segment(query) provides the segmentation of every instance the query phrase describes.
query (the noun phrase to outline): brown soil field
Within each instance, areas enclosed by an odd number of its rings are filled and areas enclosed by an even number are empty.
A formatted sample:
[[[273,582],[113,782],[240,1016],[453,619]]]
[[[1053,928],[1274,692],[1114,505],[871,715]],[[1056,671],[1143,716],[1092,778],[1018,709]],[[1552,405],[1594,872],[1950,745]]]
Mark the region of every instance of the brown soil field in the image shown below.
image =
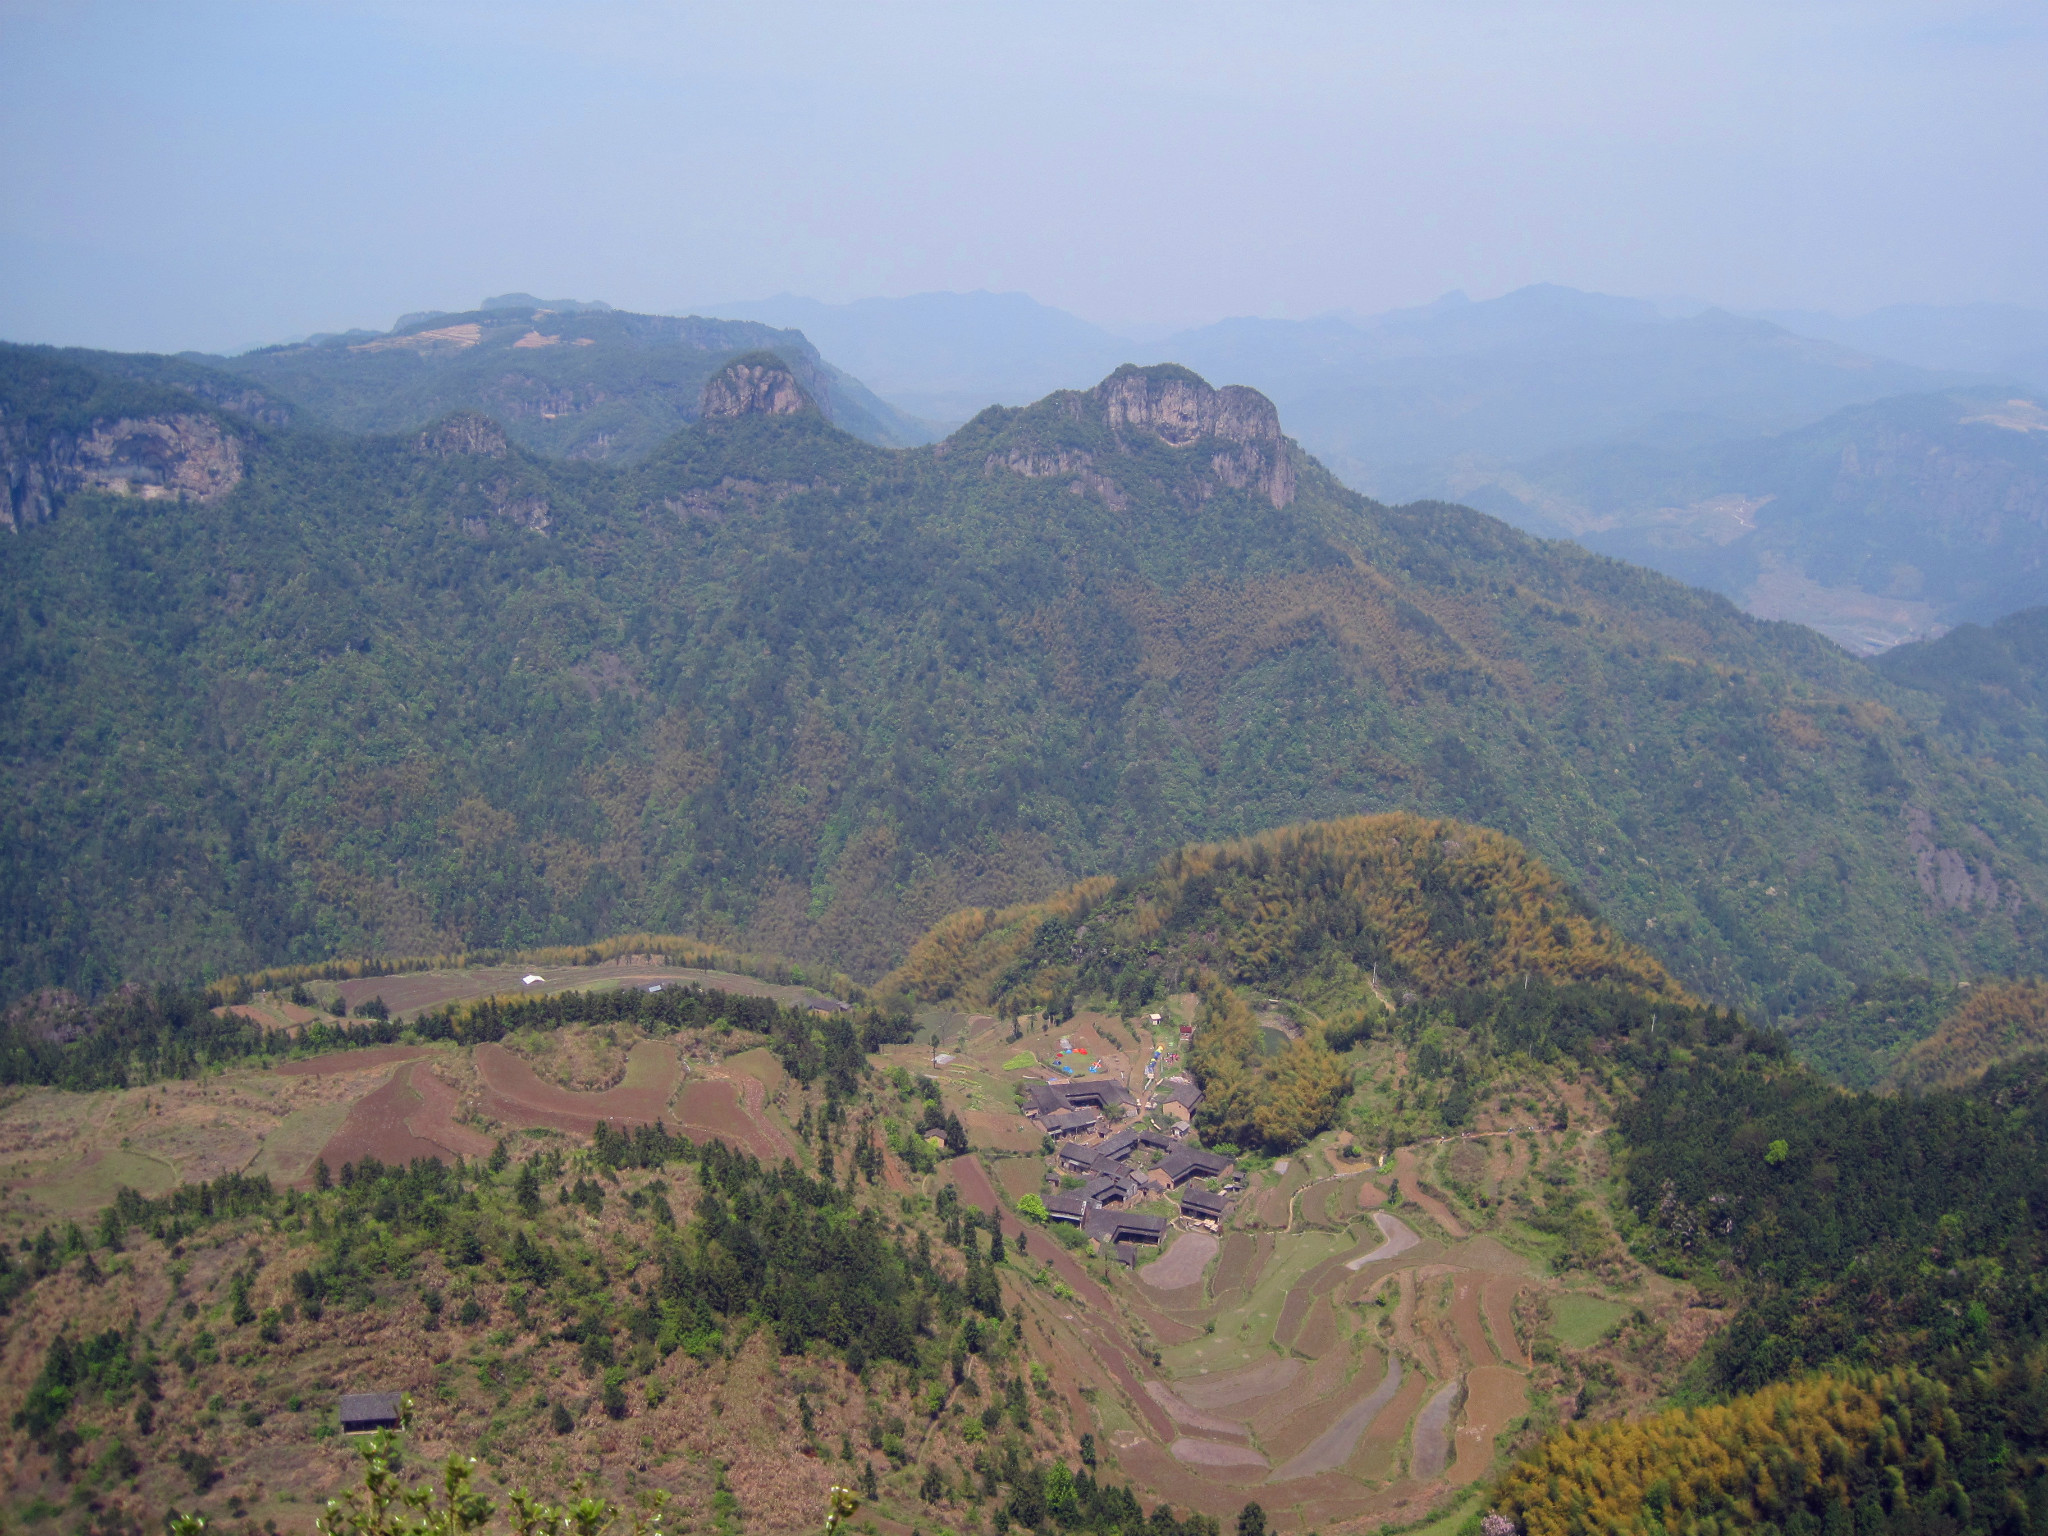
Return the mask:
[[[1416,1148],[1403,1146],[1396,1153],[1395,1162],[1404,1200],[1411,1200],[1449,1236],[1455,1238],[1466,1235],[1466,1229],[1451,1211],[1437,1198],[1422,1191],[1420,1184],[1422,1177]]]
[[[1043,1134],[1030,1122],[1013,1111],[969,1110],[961,1114],[962,1124],[968,1132],[971,1144],[1003,1152],[1036,1152],[1042,1144]]]
[[[548,1126],[586,1134],[599,1119],[618,1125],[652,1123],[660,1119],[680,1071],[673,1047],[662,1042],[643,1041],[634,1046],[626,1084],[602,1093],[578,1094],[543,1081],[530,1065],[499,1044],[485,1044],[475,1047],[474,1059],[488,1113],[509,1124]]]
[[[1292,1347],[1302,1353],[1321,1359],[1332,1350],[1338,1339],[1337,1323],[1330,1298],[1326,1295],[1317,1298],[1292,1342]]]
[[[400,1064],[387,1082],[355,1103],[339,1131],[329,1140],[320,1155],[333,1170],[369,1155],[386,1164],[405,1164],[417,1159],[449,1159],[454,1150],[416,1134],[407,1124],[408,1119],[419,1118],[425,1107],[425,1098],[409,1081],[418,1068],[410,1063]]]
[[[992,1160],[995,1181],[1007,1198],[1013,1202],[1028,1193],[1037,1193],[1042,1196],[1047,1188],[1044,1164],[1037,1158],[1013,1157]]]
[[[1496,1352],[1507,1364],[1526,1366],[1528,1361],[1512,1326],[1512,1310],[1514,1298],[1522,1283],[1512,1276],[1493,1275],[1487,1279],[1483,1299],[1483,1310]]]
[[[772,1163],[792,1152],[779,1134],[748,1110],[740,1083],[734,1080],[695,1078],[685,1084],[676,1099],[677,1129],[697,1140],[721,1139],[730,1145]]]
[[[1458,1345],[1470,1367],[1477,1367],[1496,1363],[1495,1354],[1486,1336],[1481,1318],[1480,1297],[1485,1277],[1467,1269],[1456,1274],[1450,1311],[1450,1322]]]
[[[1257,1253],[1257,1241],[1248,1234],[1233,1230],[1221,1238],[1220,1256],[1212,1282],[1212,1293],[1220,1300],[1226,1291],[1249,1286],[1253,1278],[1253,1268]]]
[[[1392,1398],[1371,1421],[1347,1470],[1367,1480],[1380,1481],[1392,1477],[1398,1469],[1399,1448],[1411,1421],[1432,1388],[1430,1379],[1420,1371],[1405,1370],[1400,1386]]]
[[[1160,1381],[1145,1382],[1145,1391],[1179,1425],[1206,1433],[1248,1438],[1249,1432],[1243,1423],[1198,1409],[1186,1402]]]
[[[1323,1182],[1311,1186],[1302,1192],[1298,1208],[1299,1220],[1303,1226],[1317,1227],[1335,1225],[1329,1213],[1329,1204],[1334,1194],[1341,1190],[1341,1186],[1331,1182]]]
[[[1486,1366],[1474,1370],[1467,1376],[1467,1398],[1456,1440],[1457,1458],[1452,1477],[1453,1483],[1461,1486],[1477,1480],[1492,1467],[1495,1439],[1525,1409],[1527,1401],[1527,1380],[1516,1372],[1500,1366]]]
[[[412,1090],[421,1100],[420,1107],[406,1118],[407,1129],[420,1138],[447,1148],[455,1156],[480,1157],[489,1155],[494,1145],[494,1139],[472,1128],[456,1123],[454,1117],[461,1104],[457,1091],[440,1076],[428,1062],[401,1068]]]
[[[1221,1247],[1217,1237],[1206,1232],[1188,1231],[1178,1235],[1161,1258],[1141,1270],[1140,1277],[1147,1285],[1162,1291],[1171,1291],[1199,1284],[1205,1269]]]
[[[1314,1362],[1308,1376],[1291,1397],[1268,1399],[1257,1405],[1250,1422],[1259,1442],[1276,1463],[1284,1463],[1304,1450],[1327,1429],[1333,1413],[1369,1389],[1370,1381],[1347,1381],[1346,1357],[1334,1354]]]
[[[1182,1380],[1174,1384],[1175,1391],[1188,1402],[1204,1409],[1218,1410],[1291,1389],[1302,1373],[1302,1361],[1292,1358],[1272,1358],[1236,1370],[1212,1373]]]
[[[1267,1457],[1248,1446],[1197,1439],[1179,1438],[1174,1441],[1170,1449],[1176,1458],[1188,1464],[1209,1467],[1249,1466],[1262,1468],[1268,1465]]]
[[[1339,1409],[1322,1432],[1273,1474],[1274,1482],[1291,1481],[1337,1470],[1352,1458],[1367,1428],[1394,1397],[1402,1381],[1402,1368],[1398,1357],[1387,1356],[1377,1374],[1369,1368],[1360,1371],[1355,1381],[1357,1389],[1350,1402]]]
[[[353,1050],[338,1050],[279,1064],[271,1070],[281,1076],[325,1076],[369,1070],[399,1062],[415,1060],[430,1054],[430,1047],[387,1045]]]

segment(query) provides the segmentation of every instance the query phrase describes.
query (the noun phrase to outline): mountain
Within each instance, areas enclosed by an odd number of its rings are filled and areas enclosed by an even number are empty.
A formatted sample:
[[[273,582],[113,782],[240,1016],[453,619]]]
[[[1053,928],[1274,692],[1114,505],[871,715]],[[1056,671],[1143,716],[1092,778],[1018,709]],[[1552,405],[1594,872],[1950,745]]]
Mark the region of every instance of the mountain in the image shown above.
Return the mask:
[[[503,295],[466,314],[426,313],[407,317],[388,334],[356,332],[224,358],[187,358],[288,398],[314,421],[352,432],[397,432],[417,428],[455,409],[490,415],[520,446],[550,457],[633,462],[649,453],[695,416],[703,384],[737,353],[772,350],[794,370],[831,420],[866,441],[894,447],[930,441],[933,434],[831,364],[800,334],[752,323],[633,314],[594,302],[546,304],[525,295]]]
[[[1892,681],[1940,700],[1942,727],[1964,752],[1997,763],[2001,770],[2039,794],[2048,793],[2048,607],[2036,607],[2008,616],[1989,626],[1965,624],[1934,641],[1901,646],[1877,659],[1877,669]]]
[[[6,991],[332,956],[581,941],[603,931],[690,931],[878,977],[947,912],[1042,898],[1084,877],[1139,867],[1169,848],[1311,819],[1402,810],[1487,824],[1517,839],[1696,994],[1776,1014],[1839,995],[1858,975],[2038,970],[2048,938],[2048,818],[2033,768],[1963,750],[1936,696],[1857,662],[1804,629],[1749,620],[1723,599],[1443,503],[1387,509],[1349,491],[1285,437],[1269,401],[1174,368],[1121,369],[1094,388],[985,412],[940,445],[886,452],[838,431],[776,356],[739,357],[706,384],[702,418],[635,465],[543,460],[475,414],[384,437],[267,423],[46,350],[0,353],[10,485],[41,479],[53,514],[0,541],[0,735],[15,790],[3,812]]]
[[[1355,488],[1389,500],[1453,492],[1448,475],[1465,468],[1512,464],[1565,449],[1622,440],[1659,444],[1701,443],[1808,423],[1850,404],[1940,385],[1942,376],[1798,336],[1766,322],[1712,310],[1673,317],[1646,302],[1540,284],[1476,304],[1456,296],[1422,308],[1355,320],[1334,316],[1309,321],[1233,320],[1181,333],[1160,344],[1153,354],[1269,394],[1306,446]]]
[[[1725,593],[1754,614],[1806,623],[1864,655],[1967,622],[1987,622],[2039,601],[2048,584],[2048,403],[2004,390],[1971,389],[1891,398],[1846,408],[1820,421],[1784,432],[1697,445],[1621,442],[1567,450],[1502,470],[1467,468],[1451,476],[1458,494],[1523,526],[1577,538],[1587,546]]]
[[[2019,382],[2034,390],[2048,390],[2048,313],[2008,304],[1978,303],[1957,305],[1899,304],[1851,318],[1815,311],[1763,311],[1757,316],[1795,333],[1928,368],[1990,375]]]
[[[915,416],[950,424],[964,422],[991,404],[1024,405],[1079,379],[1097,377],[1137,354],[1133,344],[1069,313],[1037,303],[1023,293],[933,293],[832,304],[791,295],[713,306],[715,314],[799,330],[888,400]]]
[[[1888,1080],[1889,1086],[1921,1093],[1935,1087],[1959,1087],[1982,1078],[1991,1067],[2048,1050],[2048,982],[2036,977],[1981,985],[1970,990],[1937,1029],[1902,1055]]]
[[[1277,829],[1235,843],[1178,848],[1147,875],[1082,883],[1045,901],[998,911],[971,909],[954,915],[922,937],[879,989],[903,989],[926,1001],[957,1000],[1005,1013],[1070,1006],[1073,997],[1103,995],[1132,1011],[1167,993],[1193,989],[1209,978],[1277,991],[1325,1012],[1384,1002],[1386,988],[1433,996],[1535,976],[1555,985],[1598,983],[1688,1002],[1661,965],[1584,911],[1581,899],[1512,840],[1483,828],[1396,813]]]

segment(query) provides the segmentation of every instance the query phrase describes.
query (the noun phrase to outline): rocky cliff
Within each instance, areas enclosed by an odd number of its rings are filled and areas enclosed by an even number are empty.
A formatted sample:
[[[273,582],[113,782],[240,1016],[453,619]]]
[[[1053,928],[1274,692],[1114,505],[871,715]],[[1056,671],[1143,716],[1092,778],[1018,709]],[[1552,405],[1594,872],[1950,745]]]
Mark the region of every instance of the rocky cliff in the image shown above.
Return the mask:
[[[0,476],[4,476],[6,495],[0,506],[0,521],[11,531],[48,519],[67,496],[83,488],[148,499],[217,500],[240,482],[244,471],[241,441],[214,418],[196,413],[93,421],[85,431],[35,433],[28,423],[0,416]]]
[[[705,383],[700,405],[700,416],[707,420],[726,420],[754,414],[793,415],[817,409],[812,398],[783,359],[773,353],[756,352],[734,359]]]

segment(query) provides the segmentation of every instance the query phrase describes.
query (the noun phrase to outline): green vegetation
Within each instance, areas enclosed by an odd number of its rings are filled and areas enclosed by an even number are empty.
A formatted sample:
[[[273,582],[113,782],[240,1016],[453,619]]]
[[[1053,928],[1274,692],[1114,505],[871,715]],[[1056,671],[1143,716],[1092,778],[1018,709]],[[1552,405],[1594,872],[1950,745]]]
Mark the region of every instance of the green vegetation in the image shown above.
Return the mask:
[[[16,769],[0,832],[14,856],[0,873],[0,988],[77,987],[347,955],[581,943],[602,932],[684,930],[879,974],[939,909],[1031,897],[1186,843],[1369,809],[1457,816],[1511,833],[1695,992],[1778,1015],[1837,997],[1856,976],[2042,966],[2048,825],[2031,770],[1963,752],[1933,696],[1900,687],[1800,630],[1749,622],[1719,600],[1448,506],[1384,509],[1353,495],[1257,422],[1176,446],[1106,402],[1200,384],[1160,368],[974,421],[939,450],[882,451],[807,413],[699,424],[629,468],[536,460],[476,421],[394,438],[348,438],[274,425],[179,397],[240,442],[242,480],[207,504],[79,491],[0,549],[0,747]],[[105,415],[162,412],[165,389],[21,347],[0,356],[7,411],[73,431]],[[1910,877],[1920,835],[1999,896],[1945,906]]]
[[[1904,1054],[1889,1077],[1887,1085],[1911,1092],[1938,1086],[1960,1086],[1998,1064],[2048,1047],[2048,979],[2024,978],[2005,982],[1989,982],[1970,988],[1931,1034]]]
[[[568,313],[527,305],[417,318],[383,336],[350,335],[210,360],[219,371],[287,399],[315,421],[354,432],[412,431],[453,410],[477,411],[502,423],[512,440],[547,457],[633,462],[648,455],[697,415],[703,385],[734,357],[768,349],[787,364],[840,427],[865,441],[895,445],[927,441],[928,433],[821,358],[802,334],[744,321],[642,315],[602,309]]]
[[[849,1094],[876,1046],[910,1039],[914,1028],[907,1011],[872,1007],[822,1015],[755,996],[693,986],[669,986],[654,994],[638,988],[488,998],[453,1004],[399,1022],[372,1000],[355,1022],[313,1020],[292,1035],[264,1029],[231,1012],[217,1012],[218,993],[169,989],[125,989],[91,1005],[64,994],[18,1004],[0,1024],[0,1084],[41,1084],[81,1091],[132,1086],[166,1078],[194,1076],[236,1061],[309,1055],[340,1049],[404,1042],[450,1041],[466,1044],[500,1040],[522,1029],[552,1030],[573,1023],[626,1023],[657,1036],[690,1029],[758,1032],[791,1076],[806,1084],[825,1077]]]
[[[1569,1293],[1551,1301],[1552,1332],[1561,1342],[1573,1349],[1589,1349],[1627,1317],[1629,1308],[1598,1297],[1575,1293]]]
[[[933,928],[883,984],[929,998],[963,997],[1009,1012],[1068,1009],[1078,997],[1105,997],[1127,1016],[1165,993],[1196,988],[1206,975],[1283,992],[1324,1011],[1380,1007],[1375,981],[1432,996],[1509,979],[1604,983],[1683,1001],[1684,993],[1652,957],[1624,941],[1584,909],[1584,902],[1513,840],[1480,827],[1394,814],[1288,827],[1229,844],[1190,846],[1171,852],[1146,876],[1118,882],[1086,882],[1046,902],[993,913],[970,909]]]
[[[1499,1507],[1531,1536],[1663,1532],[1685,1536],[1732,1530],[1776,1531],[1795,1536],[1856,1532],[2038,1531],[2048,1516],[2048,1498],[2036,1466],[2042,1448],[2043,1368],[2038,1360],[2021,1369],[1996,1371],[1957,1390],[1913,1371],[1820,1376],[1746,1395],[1719,1406],[1673,1411],[1634,1423],[1566,1426],[1507,1474],[1498,1491]]]
[[[1296,1148],[1329,1126],[1340,1101],[1351,1087],[1350,1077],[1326,1044],[1316,1034],[1306,1034],[1270,1056],[1263,1048],[1260,1027],[1237,992],[1219,985],[1209,991],[1187,1063],[1206,1094],[1195,1118],[1206,1142],[1280,1151]]]

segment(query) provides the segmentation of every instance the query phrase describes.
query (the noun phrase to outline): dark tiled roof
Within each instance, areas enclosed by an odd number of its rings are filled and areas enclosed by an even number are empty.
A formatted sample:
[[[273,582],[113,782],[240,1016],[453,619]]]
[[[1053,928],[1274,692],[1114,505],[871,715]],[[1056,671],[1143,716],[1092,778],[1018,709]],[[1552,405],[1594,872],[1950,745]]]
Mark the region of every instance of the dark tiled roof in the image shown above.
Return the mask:
[[[1126,1201],[1129,1196],[1128,1186],[1115,1176],[1104,1174],[1091,1179],[1081,1192],[1085,1200],[1101,1204]]]
[[[1219,1219],[1227,1209],[1227,1202],[1223,1196],[1198,1188],[1183,1190],[1180,1196],[1180,1206],[1182,1213],[1210,1220]]]
[[[1231,1161],[1215,1154],[1189,1149],[1183,1149],[1172,1154],[1161,1164],[1161,1169],[1176,1186],[1190,1177],[1216,1177],[1231,1167]]]
[[[1094,1209],[1089,1212],[1083,1229],[1096,1240],[1115,1243],[1129,1241],[1158,1242],[1168,1228],[1168,1221],[1164,1218],[1123,1212]]]
[[[340,1398],[339,1417],[344,1431],[398,1426],[403,1394],[394,1392],[345,1394]]]
[[[1068,1134],[1086,1129],[1094,1125],[1101,1117],[1099,1112],[1091,1108],[1079,1108],[1068,1110],[1061,1110],[1044,1116],[1042,1123],[1044,1130],[1055,1135]]]
[[[1105,1139],[1095,1149],[1098,1157],[1121,1160],[1128,1157],[1140,1141],[1140,1133],[1134,1129],[1127,1129]]]
[[[1061,1193],[1046,1197],[1045,1204],[1049,1218],[1079,1223],[1086,1213],[1086,1203],[1080,1195],[1073,1193]]]
[[[1170,1152],[1178,1147],[1179,1143],[1176,1139],[1161,1132],[1146,1129],[1138,1132],[1138,1144],[1158,1150]]]
[[[1169,1098],[1190,1111],[1198,1107],[1204,1097],[1203,1091],[1192,1082],[1188,1081],[1178,1084]]]

